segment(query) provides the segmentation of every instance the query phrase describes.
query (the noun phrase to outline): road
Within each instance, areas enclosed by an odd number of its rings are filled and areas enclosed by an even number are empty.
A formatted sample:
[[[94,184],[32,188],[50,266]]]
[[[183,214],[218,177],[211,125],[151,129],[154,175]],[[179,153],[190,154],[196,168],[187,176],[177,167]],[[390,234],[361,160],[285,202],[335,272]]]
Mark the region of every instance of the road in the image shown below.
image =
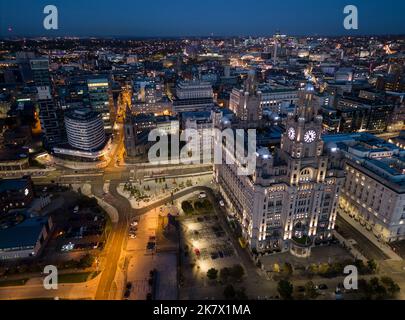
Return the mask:
[[[98,183],[92,184],[92,191],[94,195],[102,198],[117,209],[119,214],[119,219],[118,223],[114,225],[111,233],[109,242],[106,248],[105,259],[106,263],[103,270],[98,288],[95,297],[96,300],[108,300],[114,292],[112,286],[117,270],[118,263],[120,259],[122,251],[125,247],[128,231],[130,218],[142,215],[171,201],[175,200],[195,191],[206,190],[206,188],[196,186],[192,188],[178,192],[172,196],[169,196],[141,209],[132,209],[128,200],[120,195],[116,190],[121,180],[110,181],[110,189],[109,194],[104,195],[103,184]]]
[[[119,182],[115,181],[110,183],[110,195],[103,196],[103,188],[98,184],[92,185],[92,190],[93,194],[99,197],[104,197],[104,200],[116,208],[119,214],[119,219],[118,223],[114,224],[106,250],[105,264],[97,291],[95,297],[98,300],[106,300],[110,298],[112,292],[111,290],[120,257],[127,234],[128,223],[130,216],[134,214],[134,212],[129,203],[128,200],[119,195],[116,191]]]
[[[367,259],[379,261],[389,259],[380,249],[367,239],[364,235],[338,215],[336,224],[338,229],[337,230],[341,235],[347,239],[354,239],[357,243],[356,247]]]
[[[95,290],[98,288],[99,276],[90,281],[83,283],[59,284],[58,289],[56,290],[46,290],[43,285],[42,278],[31,279],[25,286],[3,287],[0,288],[0,300],[17,300],[40,299],[55,299],[58,297],[62,299],[76,300],[83,299],[93,299]]]

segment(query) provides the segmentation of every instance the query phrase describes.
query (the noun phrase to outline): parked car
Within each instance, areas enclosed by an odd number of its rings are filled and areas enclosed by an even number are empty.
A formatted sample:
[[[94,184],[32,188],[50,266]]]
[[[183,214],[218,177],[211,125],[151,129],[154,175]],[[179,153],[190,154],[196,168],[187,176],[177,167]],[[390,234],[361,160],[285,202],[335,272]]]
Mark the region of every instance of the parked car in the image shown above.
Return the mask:
[[[203,199],[207,198],[207,196],[205,192],[201,192],[199,195],[199,199]]]

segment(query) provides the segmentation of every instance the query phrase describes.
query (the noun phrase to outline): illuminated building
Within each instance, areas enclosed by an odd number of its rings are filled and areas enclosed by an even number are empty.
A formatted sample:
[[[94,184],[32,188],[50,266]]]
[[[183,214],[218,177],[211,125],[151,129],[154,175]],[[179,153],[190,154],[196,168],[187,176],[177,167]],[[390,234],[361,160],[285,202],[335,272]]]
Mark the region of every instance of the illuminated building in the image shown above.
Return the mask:
[[[55,100],[52,96],[52,82],[49,67],[49,61],[47,58],[31,59],[30,61],[31,69],[34,82],[37,88],[37,98],[39,113],[39,117],[43,135],[44,144],[46,148],[50,149],[59,144],[64,142],[65,138],[64,139],[63,116],[62,111]]]
[[[210,111],[214,107],[213,94],[213,90],[211,84],[206,82],[196,81],[185,81],[178,84],[176,88],[176,97],[173,103],[173,112],[177,114],[183,112]]]
[[[391,119],[392,113],[395,108],[394,104],[381,99],[362,96],[360,92],[360,96],[348,95],[344,96],[338,99],[337,108],[338,114],[341,118],[339,132],[344,133],[359,132],[382,133],[386,131]]]
[[[30,205],[34,198],[34,194],[33,185],[32,181],[30,177],[26,177],[19,179],[0,179],[0,214],[5,213],[13,209],[24,208]]]
[[[344,167],[346,177],[340,198],[340,208],[380,239],[387,242],[397,241],[405,239],[405,153],[401,148],[367,133],[332,135],[323,137],[326,143],[333,146],[337,152],[343,154],[346,159]]]
[[[233,89],[230,96],[229,109],[235,113],[236,117],[242,121],[248,122],[252,124],[257,122],[261,120],[263,115],[262,96],[262,92],[257,90],[257,84],[256,80],[255,71],[250,71],[247,79],[244,84],[244,88],[241,90]]]
[[[177,118],[169,116],[156,116],[152,114],[132,114],[129,108],[127,110],[124,127],[124,141],[127,157],[131,158],[135,158],[143,156],[148,152],[149,148],[152,144],[148,139],[149,132],[154,129],[159,130],[161,134],[174,135],[179,134],[179,122]]]
[[[317,243],[327,241],[331,238],[335,225],[339,192],[344,180],[343,171],[333,168],[324,149],[324,143],[321,138],[322,126],[322,117],[315,115],[312,101],[314,92],[313,87],[309,85],[304,91],[300,92],[301,97],[299,106],[294,113],[289,114],[286,124],[287,130],[282,136],[281,147],[272,152],[265,148],[258,149],[257,154],[256,169],[253,175],[247,176],[238,175],[237,169],[240,165],[236,159],[236,163],[215,165],[214,176],[220,187],[221,193],[242,229],[243,237],[252,249],[262,252],[273,252],[288,251],[299,257],[306,257],[310,255],[311,247]],[[227,147],[223,145],[224,153]]]
[[[57,105],[55,100],[51,97],[50,87],[46,86],[44,87],[37,87],[38,95],[39,117],[41,125],[44,141],[45,147],[51,149],[65,141],[64,136],[64,132],[62,116],[62,111]]]
[[[112,121],[111,116],[112,100],[110,88],[108,79],[104,78],[100,79],[88,79],[87,84],[88,88],[89,100],[91,108],[97,112],[101,113],[104,124],[104,128],[108,134],[112,132]]]
[[[82,109],[76,109],[66,113],[65,116],[65,124],[68,142],[72,147],[86,151],[94,151],[99,149],[105,145],[106,138],[103,121],[100,113],[84,108]]]

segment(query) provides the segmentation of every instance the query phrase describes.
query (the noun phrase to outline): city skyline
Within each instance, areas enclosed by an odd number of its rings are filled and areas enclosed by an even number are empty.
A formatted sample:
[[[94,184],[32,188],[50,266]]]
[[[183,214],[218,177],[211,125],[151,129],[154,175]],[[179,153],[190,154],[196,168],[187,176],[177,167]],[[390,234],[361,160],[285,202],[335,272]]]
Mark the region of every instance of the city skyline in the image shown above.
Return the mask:
[[[289,0],[282,3],[271,1],[250,1],[248,8],[243,1],[207,1],[200,3],[178,0],[168,6],[166,2],[159,0],[152,3],[140,3],[124,0],[118,0],[114,5],[105,1],[89,1],[79,4],[55,0],[52,4],[58,8],[59,20],[59,30],[44,30],[43,25],[43,8],[50,3],[41,0],[34,3],[23,0],[7,3],[3,0],[0,3],[0,37],[28,37],[45,36],[49,37],[66,36],[89,37],[118,37],[147,38],[194,37],[215,36],[219,37],[242,36],[267,36],[279,31],[283,33],[301,36],[388,35],[405,34],[405,26],[402,22],[402,13],[405,9],[405,4],[392,0],[383,2],[358,0],[350,2],[339,0],[332,3],[318,0],[312,1],[312,6],[300,1]],[[343,8],[347,5],[355,5],[359,11],[359,30],[345,30],[343,26],[344,13]]]
[[[51,1],[0,0],[0,300],[129,300],[138,311],[137,301],[153,301],[143,306],[155,317],[170,315],[188,318],[204,312],[208,315],[255,315],[255,300],[277,301],[330,300],[405,300],[405,25],[402,18],[405,2],[364,0],[262,1],[190,0],[144,2],[124,0]]]

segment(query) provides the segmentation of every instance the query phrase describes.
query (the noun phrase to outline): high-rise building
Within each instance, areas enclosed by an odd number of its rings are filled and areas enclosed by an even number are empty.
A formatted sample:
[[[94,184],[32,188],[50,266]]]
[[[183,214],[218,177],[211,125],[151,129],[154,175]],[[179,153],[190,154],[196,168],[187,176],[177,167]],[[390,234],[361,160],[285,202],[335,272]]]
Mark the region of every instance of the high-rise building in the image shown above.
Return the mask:
[[[91,151],[98,150],[104,146],[106,141],[106,137],[104,129],[104,124],[100,113],[87,108],[83,108],[81,109],[77,109],[71,110],[65,114],[65,123],[68,141],[69,145],[80,150]]]
[[[33,80],[36,86],[50,86],[53,84],[52,83],[49,70],[49,60],[46,58],[39,58],[37,59],[31,59],[30,62]]]
[[[63,122],[63,112],[55,100],[52,95],[52,82],[49,70],[49,60],[45,58],[39,59],[32,59],[30,63],[34,82],[37,87],[37,98],[41,127],[43,135],[44,144],[46,148],[51,149],[57,145],[64,142],[65,138]]]
[[[206,111],[210,111],[214,106],[212,85],[210,83],[199,81],[185,81],[179,83],[176,88],[176,97],[173,103],[173,112],[176,113],[187,112]]]
[[[102,78],[98,79],[88,79],[87,83],[88,87],[89,99],[90,105],[92,109],[100,113],[101,113],[104,124],[104,128],[108,134],[109,133],[112,132],[112,120],[111,113],[112,99],[110,87],[109,82],[107,78]]]
[[[50,150],[54,147],[64,142],[65,138],[63,120],[63,111],[59,108],[57,104],[51,95],[50,87],[46,86],[44,87],[37,87],[38,95],[39,118],[40,120],[44,143],[45,147]]]
[[[289,114],[287,122],[287,131],[283,134],[280,147],[272,153],[266,148],[260,148],[257,152],[256,171],[250,176],[238,175],[238,162],[236,158],[234,164],[227,164],[215,165],[215,178],[220,187],[220,191],[241,227],[243,236],[250,248],[262,252],[276,252],[289,250],[293,254],[300,257],[306,257],[310,254],[312,245],[320,241],[326,241],[332,237],[332,232],[335,226],[337,211],[338,196],[344,180],[343,172],[337,169],[330,163],[327,155],[324,150],[324,144],[321,138],[322,124],[322,117],[315,114],[312,102],[314,92],[312,86],[308,86],[305,91],[299,93],[302,95],[301,103],[294,114]],[[220,142],[225,154],[229,152],[226,144]]]

